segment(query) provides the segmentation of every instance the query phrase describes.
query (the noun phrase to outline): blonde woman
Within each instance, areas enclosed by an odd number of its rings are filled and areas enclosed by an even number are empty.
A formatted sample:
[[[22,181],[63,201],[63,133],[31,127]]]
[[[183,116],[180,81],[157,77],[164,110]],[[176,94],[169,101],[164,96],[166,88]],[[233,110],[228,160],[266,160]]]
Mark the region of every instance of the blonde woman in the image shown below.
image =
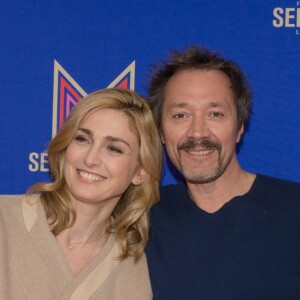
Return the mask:
[[[147,103],[134,92],[120,89],[107,89],[95,92],[82,99],[73,109],[58,134],[51,142],[48,149],[48,157],[53,181],[49,183],[39,183],[31,187],[25,196],[0,196],[0,299],[124,299],[152,299],[152,295],[144,249],[148,239],[148,211],[159,199],[158,187],[161,169],[161,145],[152,115]]]

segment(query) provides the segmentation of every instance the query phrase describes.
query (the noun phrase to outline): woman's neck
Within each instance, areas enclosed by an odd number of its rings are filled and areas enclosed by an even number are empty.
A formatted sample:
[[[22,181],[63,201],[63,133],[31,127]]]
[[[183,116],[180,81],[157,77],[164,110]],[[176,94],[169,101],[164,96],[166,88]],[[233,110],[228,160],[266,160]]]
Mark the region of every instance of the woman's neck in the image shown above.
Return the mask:
[[[111,214],[95,213],[95,209],[91,210],[85,209],[79,209],[77,215],[76,220],[72,227],[66,229],[59,234],[56,238],[71,268],[74,275],[76,275],[89,264],[96,255],[101,252],[107,241],[109,236],[108,228],[111,223]]]

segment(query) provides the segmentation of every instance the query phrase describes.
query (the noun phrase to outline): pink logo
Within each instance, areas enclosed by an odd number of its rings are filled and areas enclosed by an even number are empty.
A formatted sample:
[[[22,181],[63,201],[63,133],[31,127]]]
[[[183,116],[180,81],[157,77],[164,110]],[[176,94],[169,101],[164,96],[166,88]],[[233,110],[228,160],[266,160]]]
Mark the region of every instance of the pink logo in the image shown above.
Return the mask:
[[[54,75],[53,98],[53,107],[52,130],[52,137],[54,137],[60,128],[74,105],[87,94],[80,86],[62,66],[55,60],[54,63]],[[134,90],[135,74],[135,60],[130,65],[117,76],[107,87],[118,87],[127,89]]]

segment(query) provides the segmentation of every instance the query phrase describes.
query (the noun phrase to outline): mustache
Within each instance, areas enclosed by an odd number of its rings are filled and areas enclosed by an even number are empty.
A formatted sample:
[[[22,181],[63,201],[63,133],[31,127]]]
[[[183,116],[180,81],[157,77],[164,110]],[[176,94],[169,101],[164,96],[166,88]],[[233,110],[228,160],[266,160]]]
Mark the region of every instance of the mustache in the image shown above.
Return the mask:
[[[190,140],[187,140],[178,145],[177,149],[179,150],[183,150],[192,149],[196,147],[197,146],[203,147],[211,150],[214,149],[220,151],[222,147],[221,144],[215,141],[212,141],[208,139],[206,139],[198,141],[193,139],[188,139]]]

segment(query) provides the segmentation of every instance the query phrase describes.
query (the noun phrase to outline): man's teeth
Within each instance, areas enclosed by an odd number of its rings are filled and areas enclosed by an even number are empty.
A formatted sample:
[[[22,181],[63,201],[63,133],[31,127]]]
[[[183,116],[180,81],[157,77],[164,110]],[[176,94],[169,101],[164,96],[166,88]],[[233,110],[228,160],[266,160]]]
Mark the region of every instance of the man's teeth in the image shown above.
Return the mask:
[[[209,149],[211,150],[199,150],[195,151],[197,150],[193,150],[187,151],[191,154],[194,155],[203,156],[201,155],[206,155],[214,151],[215,150]]]
[[[96,175],[95,174],[91,174],[86,172],[80,171],[79,173],[81,177],[82,177],[87,180],[92,181],[99,181],[104,180],[104,178]]]

